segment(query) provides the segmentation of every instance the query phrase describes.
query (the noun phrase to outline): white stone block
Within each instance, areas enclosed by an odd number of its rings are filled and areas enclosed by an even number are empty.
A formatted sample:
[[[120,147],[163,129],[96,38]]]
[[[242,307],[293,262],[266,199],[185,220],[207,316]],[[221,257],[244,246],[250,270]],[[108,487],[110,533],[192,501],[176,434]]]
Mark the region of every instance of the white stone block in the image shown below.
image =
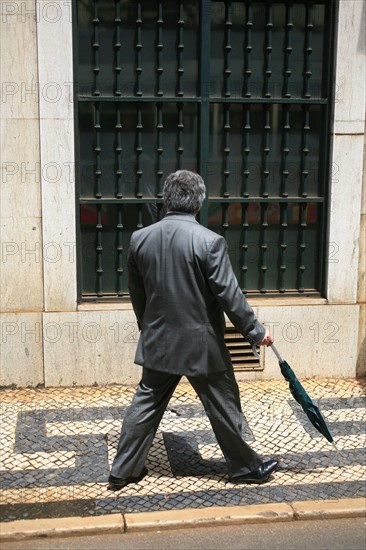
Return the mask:
[[[336,96],[334,133],[343,134],[360,134],[364,133],[365,115],[366,73],[365,42],[365,2],[358,0],[341,0],[339,6],[337,51],[336,74]]]
[[[31,386],[35,386],[44,382],[43,373],[42,328],[42,322],[41,313],[3,313],[1,316],[1,360],[0,385],[4,386],[15,385],[22,387]]]
[[[342,378],[355,377],[356,373],[359,309],[359,305],[351,305],[333,306],[329,305],[315,306],[267,307],[263,305],[259,310],[258,315],[260,320],[274,335],[276,347],[300,378],[326,377]],[[270,348],[265,348],[265,364],[264,371],[256,373],[256,379],[282,378],[276,357]]]
[[[40,119],[73,119],[73,64],[72,41],[72,3],[61,0],[47,3],[40,2],[40,15],[37,28],[40,92]]]
[[[360,305],[359,335],[358,343],[358,347],[357,366],[356,373],[358,377],[362,377],[366,376],[366,302]]]
[[[48,4],[40,3],[37,31],[40,90],[40,129],[42,180],[43,240],[50,253],[49,258],[45,253],[44,270],[45,302],[46,311],[76,310],[77,289],[76,272],[75,181],[74,138],[73,113],[73,67],[72,44],[72,3],[59,0]]]
[[[43,309],[43,286],[42,263],[42,246],[41,223],[39,218],[2,218],[1,223],[1,289],[0,293],[1,299],[0,307],[2,311],[35,311]]]
[[[85,386],[121,383],[126,384],[135,384],[140,380],[141,368],[133,363],[139,334],[134,313],[130,311],[117,311],[105,312],[101,311],[89,312],[44,313],[43,321],[45,380],[46,386],[71,386],[76,385]]]
[[[0,36],[0,44],[1,58],[0,63],[1,85],[1,110],[3,118],[15,118],[26,119],[38,117],[39,105],[38,97],[39,93],[37,64],[36,13],[36,1],[27,1],[13,0],[9,2],[1,1]]]
[[[73,122],[68,120],[47,120],[41,121],[41,153],[42,175],[42,203],[43,221],[44,263],[45,310],[75,310],[77,297],[75,213],[74,141]]]
[[[1,138],[0,142],[1,152],[1,218],[8,218],[23,219],[29,217],[37,218],[41,217],[41,207],[40,182],[41,174],[39,150],[39,124],[37,120],[8,118],[1,120]]]
[[[330,185],[329,226],[329,245],[327,271],[327,297],[330,303],[355,303],[357,299],[358,269],[359,253],[360,223],[364,137],[360,135],[348,136],[334,135],[333,151],[332,174]]]

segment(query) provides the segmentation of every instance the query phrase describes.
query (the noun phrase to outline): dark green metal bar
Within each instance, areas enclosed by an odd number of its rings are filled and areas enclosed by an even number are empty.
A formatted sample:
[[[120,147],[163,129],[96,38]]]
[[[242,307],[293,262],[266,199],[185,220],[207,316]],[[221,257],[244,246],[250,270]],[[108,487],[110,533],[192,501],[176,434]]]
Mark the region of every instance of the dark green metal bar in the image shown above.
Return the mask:
[[[102,173],[101,168],[101,158],[100,160],[101,152],[101,148],[100,135],[101,131],[100,116],[100,103],[95,101],[94,106],[94,163],[94,176],[95,192],[95,196],[98,200],[102,197],[101,186],[101,177]]]
[[[143,228],[143,223],[142,212],[143,204],[138,204],[137,217],[137,224],[136,228],[139,229]]]
[[[122,198],[122,137],[121,135],[122,131],[122,125],[121,104],[118,103],[116,106],[116,114],[115,137],[115,148],[116,178],[116,198]]]
[[[249,104],[286,104],[293,105],[297,104],[320,105],[327,105],[327,99],[315,99],[293,98],[289,99],[283,98],[231,98],[215,97],[210,99],[210,103]],[[188,103],[199,103],[200,99],[199,97],[165,97],[143,96],[144,97],[128,96],[119,97],[113,96],[106,96],[100,95],[97,101],[106,102],[143,103],[150,103],[154,102],[169,103],[175,102]],[[77,101],[84,102],[94,102],[95,98],[88,96],[81,95],[80,94]]]
[[[82,296],[82,303],[98,303],[119,302],[123,302],[130,303],[130,297],[127,291],[122,295],[118,295],[117,293],[109,294],[103,294],[103,298],[98,298],[97,296],[89,294],[83,293]]]
[[[124,273],[123,262],[123,250],[124,252],[123,243],[123,226],[122,205],[118,206],[117,214],[118,218],[116,230],[117,230],[117,244],[116,248],[117,256],[117,269],[116,267],[117,275],[117,290],[118,296],[123,296],[124,292],[123,285],[123,277]]]
[[[304,92],[303,94],[305,98],[310,98],[311,94],[309,88],[309,84],[312,74],[310,63],[310,58],[313,50],[312,45],[313,19],[314,6],[312,2],[306,2],[306,16],[305,37],[304,76]]]
[[[194,97],[168,97],[142,96],[144,97],[130,96],[117,97],[113,96],[105,96],[101,95],[98,99],[98,101],[107,102],[113,102],[134,103],[138,104],[145,103],[170,103],[175,102],[188,103],[198,103],[200,98]],[[88,96],[80,95],[78,99],[81,102],[92,102],[96,99]]]
[[[210,104],[209,100],[210,94],[210,36],[211,14],[211,0],[203,0],[200,4],[200,14],[201,18],[200,25],[200,90],[201,101],[199,116],[199,172],[207,186],[208,174],[209,142]],[[206,226],[208,225],[208,198],[206,197],[200,213],[200,223]],[[207,194],[210,192],[207,188]]]
[[[243,104],[244,133],[243,139],[244,143],[242,159],[242,196],[245,198],[249,197],[248,182],[250,174],[249,166],[250,146],[250,132],[251,128],[250,121],[250,105]]]
[[[76,235],[77,278],[77,299],[79,303],[82,298],[83,279],[82,250],[81,224],[80,207],[80,183],[81,179],[80,174],[80,161],[81,157],[80,148],[79,111],[79,103],[76,99],[74,102],[74,133],[75,155],[75,191]],[[76,2],[72,2],[72,17],[73,25],[72,29],[73,35],[73,56],[74,78],[74,82],[79,82],[79,28],[78,11]]]
[[[286,242],[287,230],[288,225],[287,222],[287,215],[288,203],[280,203],[280,222],[281,226],[280,235],[280,252],[279,275],[279,293],[286,293],[285,277],[286,269],[286,258],[287,246]]]
[[[232,47],[231,44],[231,34],[232,22],[231,18],[232,10],[231,0],[226,0],[225,5],[225,34],[224,57],[224,96],[227,97],[231,96],[229,80],[231,75],[230,62],[230,55]]]
[[[142,140],[142,133],[143,129],[142,118],[142,114],[140,105],[137,105],[137,113],[136,136],[136,149],[135,147],[136,155],[136,197],[140,198],[144,197],[141,191],[142,187],[142,180],[143,174],[141,160],[142,155],[143,151]]]
[[[332,142],[331,135],[335,104],[334,97],[334,81],[333,76],[336,63],[337,50],[336,31],[339,15],[339,1],[335,2],[327,2],[325,13],[325,29],[323,43],[323,50],[325,53],[325,58],[323,64],[323,73],[322,94],[329,99],[324,111],[322,134],[324,136],[322,149],[319,151],[320,159],[320,192],[323,196],[325,201],[325,205],[329,205],[329,194],[331,174]],[[327,295],[325,270],[326,258],[326,244],[329,240],[328,225],[329,208],[324,207],[318,209],[321,213],[321,220],[319,224],[319,236],[320,248],[318,257],[319,267],[319,287],[323,296]]]
[[[268,223],[267,215],[268,209],[268,203],[261,203],[261,223],[260,246],[261,253],[260,264],[260,283],[259,287],[261,294],[266,293],[266,273],[267,271],[266,258],[268,247],[267,241]]]
[[[100,72],[99,61],[99,50],[100,46],[99,41],[99,23],[98,4],[98,0],[93,0],[94,15],[93,20],[93,72],[94,76],[93,93],[94,96],[99,96],[100,92],[98,82],[98,77]]]
[[[136,96],[142,96],[141,84],[142,64],[142,13],[141,2],[140,0],[136,0],[136,41],[135,46],[136,64],[135,68],[136,78]]]
[[[290,289],[286,289],[286,298],[297,298],[301,297],[308,298],[320,298],[321,296],[318,290],[312,289],[305,289],[303,294],[301,296],[297,289],[288,288]],[[252,290],[247,292],[247,296],[251,299],[258,298],[268,299],[278,297],[283,295],[279,294],[278,290],[271,290],[267,289],[265,294],[261,293],[257,290]]]
[[[263,159],[262,184],[262,193],[261,193],[263,197],[269,197],[269,192],[268,190],[269,186],[269,181],[270,173],[269,166],[270,144],[270,137],[271,127],[270,120],[271,110],[269,105],[264,106],[264,126],[263,130],[264,136]]]
[[[157,135],[156,139],[157,147],[156,151],[157,157],[157,168],[156,175],[157,187],[156,185],[157,191],[157,196],[162,197],[162,186],[163,184],[162,179],[163,175],[162,164],[162,157],[164,149],[163,148],[163,125],[162,104],[157,104],[156,106],[157,122],[156,127]]]
[[[212,203],[222,202],[229,203],[270,203],[268,202],[285,203],[323,203],[325,198],[321,197],[312,197],[304,198],[296,196],[284,198],[284,197],[273,196],[265,197],[252,196],[247,198],[239,197],[233,197],[229,198],[219,197],[210,197],[209,202]]]
[[[289,83],[292,73],[290,66],[290,62],[292,51],[292,44],[291,35],[293,27],[292,16],[292,9],[293,5],[291,1],[286,1],[286,18],[285,39],[284,62],[284,79],[283,94],[285,98],[291,98],[291,95],[289,87]]]
[[[224,203],[222,205],[222,223],[221,225],[222,229],[221,233],[224,238],[227,239],[227,237],[229,226],[229,209],[228,211],[229,205]]]
[[[243,202],[242,207],[242,243],[241,248],[242,252],[241,279],[241,287],[244,293],[248,292],[247,291],[247,276],[248,270],[247,259],[248,247],[249,249],[248,242],[248,234],[249,230],[248,213],[248,204]]]
[[[177,163],[178,169],[182,169],[183,165],[182,164],[182,159],[184,151],[184,124],[183,107],[183,103],[177,103],[178,118],[177,131]]]
[[[115,25],[115,34],[114,49],[115,61],[114,65],[115,81],[115,88],[114,92],[117,97],[122,95],[120,78],[121,80],[121,71],[122,71],[120,55],[121,45],[121,22],[122,24],[120,8],[121,10],[121,0],[115,0],[115,17],[114,21]]]
[[[308,196],[307,189],[307,181],[309,173],[307,166],[307,158],[309,154],[308,137],[310,130],[310,112],[308,106],[303,106],[303,125],[302,138],[301,161],[301,196],[305,198]]]
[[[290,107],[284,104],[282,116],[283,118],[282,138],[281,165],[282,163],[281,178],[281,196],[288,197],[287,180],[288,182],[289,171],[287,165],[287,158],[289,154],[289,142],[290,120]]]
[[[83,204],[117,204],[115,205],[122,204],[142,204],[142,205],[150,203],[161,203],[163,198],[147,197],[143,197],[139,198],[135,197],[117,199],[119,198],[109,198],[97,199],[89,197],[80,198],[80,203]]]
[[[224,144],[223,153],[223,165],[224,169],[223,174],[223,190],[224,188],[223,195],[225,197],[230,197],[229,187],[230,169],[229,165],[230,145],[230,104],[224,104],[223,108],[224,110],[224,114],[223,118],[224,122],[223,133]]]
[[[129,303],[130,299],[129,295],[126,290],[124,295],[120,297],[115,293],[105,293],[102,298],[98,298],[97,296],[85,293],[82,297],[82,301],[88,303],[105,303],[118,301],[123,303],[124,302]],[[267,290],[265,295],[259,293],[258,290],[251,290],[246,293],[250,298],[254,298],[259,297],[264,299],[272,299],[278,296],[278,291],[274,290]],[[320,293],[317,291],[312,289],[305,289],[304,297],[320,298]],[[290,289],[286,291],[286,297],[299,297],[299,292],[295,289]]]
[[[156,25],[157,39],[156,49],[157,51],[157,65],[156,69],[157,75],[157,86],[156,95],[160,97],[164,95],[162,87],[162,77],[164,69],[162,65],[163,37],[163,11],[162,0],[158,0],[157,4],[158,12],[158,16]]]
[[[183,62],[184,40],[184,27],[185,23],[184,18],[184,11],[183,0],[179,0],[179,12],[178,29],[177,52],[177,65],[178,63],[177,72],[177,93],[178,97],[184,97],[183,84],[183,77],[184,73]]]
[[[272,15],[273,9],[272,2],[266,2],[266,14],[265,37],[265,59],[264,64],[265,68],[264,77],[264,86],[263,95],[268,98],[272,96],[269,88],[270,80],[272,74],[271,65],[272,43],[272,34],[273,26]]]
[[[252,73],[250,66],[250,59],[252,48],[252,30],[253,26],[252,15],[252,0],[246,0],[246,11],[245,34],[244,61],[244,77],[243,96],[247,99],[251,97],[250,86],[250,80]]]
[[[96,237],[96,270],[97,296],[103,296],[103,257],[102,234],[103,227],[102,222],[102,214],[101,210],[103,205],[97,205],[97,214]]]
[[[303,278],[306,267],[304,261],[304,256],[306,248],[306,241],[305,237],[307,225],[306,216],[307,207],[307,203],[302,203],[298,206],[300,207],[299,218],[299,239],[298,262],[298,291],[303,294],[305,290],[303,283]]]
[[[296,196],[287,198],[275,196],[265,197],[255,196],[243,198],[244,197],[235,197],[227,198],[214,196],[210,196],[209,201],[211,203],[239,203],[243,204],[250,203],[268,203],[272,202],[281,203],[299,203],[320,204],[324,203],[324,197],[312,197],[304,198]],[[157,203],[161,203],[163,199],[152,197],[143,197],[139,198],[135,197],[129,198],[107,198],[98,199],[91,197],[84,197],[79,199],[81,204],[138,204]]]

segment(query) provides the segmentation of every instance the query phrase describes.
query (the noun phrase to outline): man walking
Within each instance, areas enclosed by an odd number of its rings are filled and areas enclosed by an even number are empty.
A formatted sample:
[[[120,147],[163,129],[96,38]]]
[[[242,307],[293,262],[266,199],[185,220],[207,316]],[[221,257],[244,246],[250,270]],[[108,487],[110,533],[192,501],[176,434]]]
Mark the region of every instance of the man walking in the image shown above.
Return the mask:
[[[164,185],[163,197],[166,216],[160,221],[133,233],[128,256],[129,291],[140,331],[135,363],[143,366],[142,379],[124,419],[116,456],[113,463],[107,489],[116,491],[131,483],[140,481],[146,474],[145,462],[159,424],[170,399],[181,377],[186,376],[201,400],[226,461],[230,481],[236,483],[260,483],[266,481],[279,464],[274,460],[263,462],[259,455],[244,441],[241,434],[242,416],[239,393],[229,353],[224,342],[225,324],[224,311],[237,330],[253,345],[272,345],[273,339],[258,321],[243,295],[233,272],[227,253],[227,246],[224,238],[202,226],[195,219],[205,198],[205,185],[200,175],[184,170],[168,175]]]

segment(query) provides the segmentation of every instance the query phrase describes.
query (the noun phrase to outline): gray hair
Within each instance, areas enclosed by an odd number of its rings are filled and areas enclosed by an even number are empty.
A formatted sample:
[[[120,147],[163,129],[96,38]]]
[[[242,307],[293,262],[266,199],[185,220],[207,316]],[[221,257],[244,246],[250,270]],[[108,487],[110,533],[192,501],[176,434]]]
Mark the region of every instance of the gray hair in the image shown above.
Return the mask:
[[[176,211],[190,213],[197,213],[201,208],[206,195],[206,191],[204,182],[202,178],[199,174],[186,170],[178,170],[167,177],[163,187],[163,196],[164,206],[167,211]]]

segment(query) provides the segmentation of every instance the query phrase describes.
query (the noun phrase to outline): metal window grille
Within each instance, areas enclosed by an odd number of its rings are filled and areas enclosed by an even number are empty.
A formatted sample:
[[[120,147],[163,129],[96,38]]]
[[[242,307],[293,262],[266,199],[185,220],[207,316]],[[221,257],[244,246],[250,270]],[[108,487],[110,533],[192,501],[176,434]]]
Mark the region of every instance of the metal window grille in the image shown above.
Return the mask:
[[[181,0],[167,1],[84,0],[74,4],[75,97],[79,274],[79,298],[85,300],[118,300],[127,296],[126,255],[131,232],[162,217],[162,185],[167,175],[180,167],[200,172],[207,185],[208,197],[200,214],[200,222],[227,238],[230,257],[243,292],[258,295],[318,295],[322,293],[329,160],[335,3],[329,0],[307,1],[206,1]]]

